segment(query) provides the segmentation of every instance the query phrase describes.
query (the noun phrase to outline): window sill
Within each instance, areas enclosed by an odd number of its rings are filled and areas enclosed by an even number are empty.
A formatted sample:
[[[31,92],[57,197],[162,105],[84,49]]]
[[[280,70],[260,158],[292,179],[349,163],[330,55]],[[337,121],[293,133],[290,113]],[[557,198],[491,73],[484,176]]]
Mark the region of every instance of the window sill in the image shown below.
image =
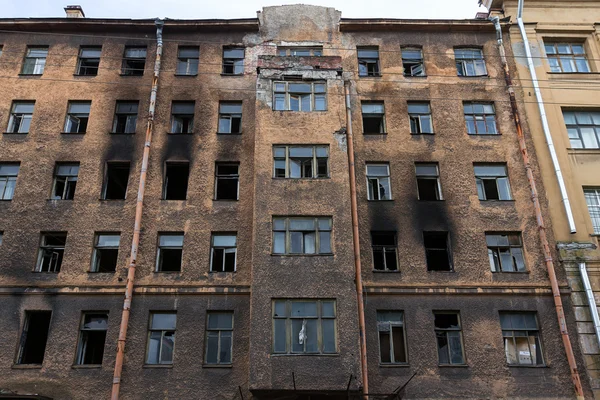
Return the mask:
[[[237,272],[238,271],[216,271],[208,270],[209,274],[233,274]]]
[[[505,364],[510,368],[549,368],[549,366],[544,364],[542,365],[528,365],[510,364]]]
[[[102,199],[97,199],[101,202],[123,202],[127,199],[104,199],[100,198]]]
[[[161,198],[160,201],[161,203],[168,202],[166,203],[178,202],[182,203],[187,201],[189,199],[167,199]]]
[[[467,364],[438,364],[438,367],[441,368],[468,368],[471,367]]]
[[[96,77],[99,75],[97,74],[78,74],[76,73],[72,75],[75,77]]]
[[[196,77],[199,75],[197,74],[174,74],[174,76],[179,77]]]
[[[319,181],[328,180],[332,178],[330,177],[302,178],[294,178],[286,177],[288,178],[282,177],[272,177],[273,180],[286,181]]]
[[[379,366],[381,368],[409,368],[411,364],[405,363],[388,364],[384,364],[380,363]]]
[[[72,365],[71,368],[74,369],[98,369],[102,368],[102,364],[84,364],[82,365]]]
[[[368,136],[377,136],[386,135],[389,133],[385,132],[363,132],[363,135]]]
[[[82,135],[88,133],[86,132],[63,132],[65,131],[59,133],[62,135],[67,135],[65,136],[74,135]]]
[[[393,274],[400,273],[400,270],[381,270],[373,269],[372,272],[375,273],[391,273]]]
[[[411,136],[434,136],[435,134],[434,132],[428,133],[415,133],[411,132]]]
[[[19,73],[18,76],[30,77],[37,76],[41,76],[44,74],[33,74]]]
[[[488,204],[492,205],[501,204],[514,204],[515,202],[515,200],[514,199],[508,200],[487,200],[479,199],[481,204]]]
[[[117,271],[116,270],[114,271],[86,271],[90,274],[113,274]]]
[[[142,368],[157,369],[168,369],[173,368],[173,364],[143,364]]]
[[[444,199],[419,199],[418,198],[419,202],[424,202],[422,203],[429,202],[443,202],[446,200]]]
[[[52,202],[56,202],[61,201],[59,202],[66,201],[64,202],[68,201],[72,201],[75,199],[70,199],[54,198],[49,198],[51,199],[47,199],[47,201]]]
[[[243,72],[242,74],[236,74],[230,73],[232,74],[226,73],[221,73],[220,75],[224,77],[226,76],[227,77],[237,77],[244,76]]]
[[[189,136],[194,134],[194,132],[165,132],[170,136]]]
[[[453,270],[431,270],[427,269],[427,272],[430,273],[436,273],[449,274],[453,274],[456,272]]]
[[[181,271],[153,271],[153,273],[158,274],[170,274],[168,275],[180,274],[183,272]]]
[[[328,111],[329,110],[310,110],[306,111],[300,110],[282,110],[274,109],[272,110],[276,112],[289,113],[324,113]]]
[[[60,272],[61,271],[56,272],[46,271],[40,271],[34,270],[30,272],[34,273],[32,274],[49,275],[55,275],[57,276]]]
[[[119,76],[124,77],[137,77],[139,78],[144,76],[144,74],[136,75],[138,74],[126,74],[120,73]]]
[[[42,364],[13,364],[11,368],[14,369],[40,369],[42,368]]]
[[[120,132],[115,132],[109,131],[108,133],[112,135],[133,135],[136,133],[134,132],[130,133]]]
[[[3,133],[3,134],[10,135],[26,135],[30,132],[10,132],[6,131],[4,132]]]
[[[202,368],[210,368],[225,369],[229,369],[233,368],[233,365],[231,364],[204,364],[203,363]]]
[[[600,233],[593,233],[589,235],[591,236],[589,237],[600,237]]]
[[[367,199],[367,201],[371,203],[388,202],[394,202],[394,199],[387,199],[377,200],[371,199]]]
[[[242,134],[242,132],[235,132],[237,133],[229,132],[216,132],[217,135],[226,136],[238,136]]]
[[[406,78],[427,78],[427,75],[408,75],[404,74],[403,76]]]
[[[304,356],[313,357],[338,357],[341,355],[338,353],[323,354],[321,353],[285,353],[287,354],[279,353],[271,353],[271,357],[306,357]]]
[[[238,199],[213,199],[213,202],[237,202],[240,200]]]
[[[567,148],[568,153],[578,154],[576,153],[585,154],[600,154],[600,148]]]
[[[467,133],[468,137],[481,137],[479,136],[488,137],[503,136],[499,133],[488,133],[482,134],[474,133],[476,134],[471,133]]]
[[[457,77],[462,78],[489,78],[489,74],[484,74],[480,75],[457,75]]]
[[[368,78],[381,78],[383,74],[378,74],[376,75],[359,75],[360,80],[361,79]]]
[[[530,271],[491,271],[494,276],[511,275],[529,275],[530,273]]]
[[[322,256],[329,257],[334,256],[334,253],[330,253],[310,254],[285,254],[275,253],[271,253],[271,256],[288,257],[318,257]]]
[[[559,72],[547,71],[547,74],[552,75],[585,75],[600,75],[600,72],[595,72],[591,71],[587,72],[578,72],[580,71],[572,72],[565,72],[563,71]]]

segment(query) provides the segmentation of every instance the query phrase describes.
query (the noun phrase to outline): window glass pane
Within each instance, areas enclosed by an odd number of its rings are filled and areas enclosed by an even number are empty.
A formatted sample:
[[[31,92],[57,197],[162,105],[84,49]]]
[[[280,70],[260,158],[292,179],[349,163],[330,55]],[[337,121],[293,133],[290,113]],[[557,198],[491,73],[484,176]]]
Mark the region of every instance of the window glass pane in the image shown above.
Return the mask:
[[[299,230],[308,231],[315,230],[315,223],[314,219],[298,219],[290,218],[289,223],[290,221],[290,230]]]
[[[91,103],[87,102],[70,102],[69,105],[69,113],[78,114],[89,114],[90,110]]]
[[[372,176],[388,176],[389,174],[389,166],[385,165],[367,165],[367,175]]]
[[[289,86],[289,92],[300,93],[311,93],[312,89],[311,84],[299,83],[290,83]]]
[[[208,329],[233,329],[233,313],[208,313]]]
[[[285,252],[285,232],[274,232],[273,245],[273,252],[277,254],[284,254]]]
[[[379,57],[378,50],[376,49],[358,49],[358,57],[361,58],[377,58]]]
[[[274,322],[274,352],[286,352],[286,319],[275,319]]]
[[[599,147],[597,139],[594,128],[589,127],[581,127],[580,130],[581,136],[583,140],[584,146],[586,148],[597,148]]]
[[[274,218],[273,221],[274,229],[277,230],[284,230],[285,228],[285,219],[283,218]]]
[[[149,364],[159,364],[159,353],[161,337],[161,332],[151,332],[150,334],[148,346],[148,351],[146,363]]]
[[[244,49],[225,49],[224,52],[224,58],[244,58]]]
[[[231,363],[231,349],[232,341],[231,332],[221,332],[221,344],[219,356],[219,363]]]
[[[417,164],[416,167],[416,174],[418,175],[431,176],[438,176],[437,165],[433,164]]]
[[[332,223],[331,218],[319,218],[318,222],[319,230],[331,230],[331,225]]]
[[[302,253],[303,245],[303,234],[300,232],[291,232],[290,235],[290,252],[293,253]]]
[[[328,253],[332,253],[331,246],[331,233],[329,232],[319,232],[320,246],[319,253],[325,254]]]
[[[315,233],[311,232],[312,233],[308,233],[304,234],[304,253],[307,254],[315,254],[315,251],[316,237]]]
[[[13,164],[0,164],[0,175],[7,176],[17,176],[18,174],[19,169],[19,165]]]
[[[144,48],[126,48],[125,51],[125,57],[130,58],[145,58],[146,56],[146,49]]]
[[[306,353],[315,353],[319,351],[318,342],[318,330],[317,326],[319,321],[315,319],[306,320],[305,330],[306,340],[305,338],[306,346]]]
[[[182,58],[198,58],[199,54],[199,49],[197,48],[182,48],[180,47],[178,51],[178,56]]]
[[[319,157],[328,157],[328,147],[317,147],[316,150],[316,156]],[[600,114],[599,117],[600,119]]]
[[[289,156],[292,157],[313,157],[313,148],[311,147],[290,147],[289,150]]]
[[[170,313],[154,313],[152,317],[151,329],[159,330],[174,330],[176,326],[176,314]]]
[[[206,354],[206,362],[209,364],[218,364],[218,343],[219,339],[218,336],[218,332],[207,332],[207,340],[206,347],[207,345]]]
[[[420,113],[427,114],[430,112],[429,105],[428,103],[409,103],[408,106],[408,112],[411,113]]]
[[[384,105],[380,103],[363,103],[362,106],[362,112],[365,113],[376,113],[383,114],[384,112]]]
[[[34,103],[30,102],[22,102],[20,103],[14,103],[13,109],[13,113],[26,114],[32,114],[34,110]]]
[[[282,317],[287,316],[286,307],[286,301],[280,300],[274,302],[274,316],[277,316]]]
[[[226,113],[233,114],[241,114],[242,112],[242,105],[239,103],[221,103],[220,106],[220,112],[223,113],[228,114]]]
[[[120,243],[120,235],[98,235],[98,241],[97,246],[100,247],[118,247]]]
[[[105,330],[108,326],[108,317],[104,314],[85,314],[84,318],[84,322],[83,329],[100,329]]]
[[[183,235],[161,235],[159,240],[159,244],[162,248],[162,246],[173,247],[182,247],[183,245]]]
[[[322,317],[335,317],[335,309],[334,302],[332,301],[322,301]]]
[[[331,319],[321,321],[322,326],[323,344],[323,353],[335,353],[336,349],[335,332],[335,320]]]
[[[495,165],[477,165],[474,167],[475,175],[478,176],[483,176],[481,177],[490,176],[506,176],[506,170],[505,166],[501,165],[493,166]]]
[[[138,107],[138,103],[130,102],[119,102],[117,103],[116,112],[119,113],[137,113]]]
[[[317,317],[317,302],[292,302],[291,305],[292,314],[290,315],[293,317]]]
[[[194,114],[194,110],[195,104],[192,102],[173,102],[172,107],[172,113],[175,114]]]
[[[217,235],[213,236],[213,245],[216,246],[236,246],[236,235]]]
[[[420,49],[414,49],[404,48],[406,49],[402,49],[402,58],[405,59],[421,59],[422,57],[422,53]]]

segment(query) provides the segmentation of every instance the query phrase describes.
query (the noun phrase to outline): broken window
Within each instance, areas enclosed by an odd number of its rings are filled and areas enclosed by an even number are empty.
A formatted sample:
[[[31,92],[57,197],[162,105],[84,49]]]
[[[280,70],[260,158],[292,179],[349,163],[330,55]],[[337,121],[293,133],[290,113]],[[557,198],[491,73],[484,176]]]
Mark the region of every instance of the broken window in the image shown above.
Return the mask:
[[[506,166],[505,164],[474,164],[474,170],[479,200],[512,200]]]
[[[176,320],[176,313],[152,312],[150,314],[149,329],[146,359],[146,364],[154,365],[161,364],[173,364],[173,357],[175,340]]]
[[[17,178],[20,167],[20,163],[0,163],[0,200],[12,200],[15,192]]]
[[[178,49],[177,67],[176,74],[179,75],[198,75],[199,55],[199,48],[191,46],[180,46]]]
[[[592,223],[594,234],[600,234],[600,188],[584,188],[584,193],[589,213]],[[1,171],[1,165],[0,168]]]
[[[326,111],[327,107],[326,86],[326,82],[304,82],[274,82],[274,92],[273,109],[284,111],[301,111],[305,112],[316,111]]]
[[[43,74],[45,68],[46,60],[48,53],[48,46],[42,47],[28,46],[22,69],[21,74],[28,75],[39,75]]]
[[[493,134],[498,134],[496,126],[494,105],[491,103],[483,103],[465,102],[463,105],[466,124],[468,134],[478,135]]]
[[[408,110],[410,122],[411,134],[433,134],[432,118],[431,113],[430,104],[427,102],[408,102]]]
[[[357,47],[358,58],[359,76],[363,77],[368,76],[380,76],[379,55],[378,47]]]
[[[54,174],[54,180],[52,194],[51,198],[54,200],[73,200],[78,178],[79,163],[57,163]]]
[[[275,217],[273,220],[273,254],[332,254],[331,237],[332,221],[330,217]]]
[[[439,365],[460,365],[465,364],[465,360],[463,348],[462,335],[462,330],[460,322],[460,316],[458,312],[434,312],[434,322],[439,361]]]
[[[241,47],[224,47],[223,52],[223,66],[222,73],[228,75],[239,75],[243,74],[244,70],[244,65],[245,49]]]
[[[241,133],[242,106],[242,102],[219,102],[219,116],[218,133]]]
[[[91,101],[69,101],[68,105],[68,109],[65,122],[64,131],[66,133],[86,133],[89,117],[91,105]]]
[[[110,272],[115,272],[117,267],[119,246],[120,246],[120,233],[96,233],[94,240],[94,248],[92,260],[91,272],[105,273]]]
[[[163,193],[163,199],[168,200],[186,200],[187,196],[189,173],[189,163],[185,162],[167,162],[165,166],[165,171]]]
[[[207,315],[206,342],[206,351],[205,364],[223,364],[227,365],[232,363],[232,344],[233,322],[233,312],[219,312],[209,311]]]
[[[600,110],[595,110],[590,112],[578,111],[568,111],[564,110],[563,114],[570,142],[572,148],[577,148],[596,149],[600,148]]]
[[[539,334],[539,329],[535,312],[500,312],[500,319],[506,357],[508,365],[544,365],[544,362]]]
[[[193,101],[186,102],[174,101],[172,104],[172,112],[171,131],[170,133],[174,134],[191,133],[193,132],[194,118],[194,114],[195,102]]]
[[[66,233],[54,232],[45,232],[47,233],[42,233],[41,238],[37,264],[35,271],[38,272],[47,272],[56,273],[60,272],[64,254],[67,235]]]
[[[583,43],[546,43],[544,46],[551,72],[574,73],[587,73],[591,72],[587,59]]]
[[[25,319],[22,332],[17,360],[17,364],[43,364],[51,318],[51,311],[25,311]]]
[[[441,232],[423,232],[424,244],[426,253],[427,271],[453,271],[448,234],[448,232]]]
[[[406,47],[402,49],[402,65],[403,63],[404,76],[425,76],[425,72],[422,49],[417,47]]]
[[[392,200],[389,164],[366,164],[366,173],[368,193],[368,200]]]
[[[28,133],[30,128],[35,102],[33,101],[14,101],[13,103],[8,126],[7,133]]]
[[[313,46],[309,47],[278,47],[277,51],[279,56],[291,56],[295,57],[316,56],[322,56],[323,50],[323,46]]]
[[[108,326],[108,314],[96,312],[84,312],[82,318],[80,330],[78,347],[77,352],[76,365],[102,365],[106,337]]]
[[[113,125],[113,133],[124,133],[128,134],[135,133],[138,110],[138,101],[117,101],[116,106],[115,117]]]
[[[279,178],[329,178],[328,155],[329,150],[328,146],[273,146],[274,160],[274,177]]]
[[[159,233],[158,238],[157,261],[157,266],[156,268],[157,272],[181,272],[182,260],[183,243],[184,237],[183,233]]]
[[[485,233],[491,270],[493,272],[526,272],[523,251],[522,241],[520,233]]]
[[[130,162],[107,162],[106,167],[105,183],[104,184],[102,199],[107,200],[125,200],[129,176],[130,166]]]
[[[398,271],[397,248],[397,241],[396,232],[371,232],[373,257],[374,269],[380,271]]]
[[[273,353],[292,354],[332,354],[337,352],[336,337],[336,302],[332,300],[278,300],[273,300],[273,322],[274,326],[273,337]]]
[[[383,364],[403,364],[408,362],[406,348],[406,340],[404,326],[404,316],[403,311],[377,311],[377,326],[379,337],[380,361]]]
[[[211,240],[211,272],[235,272],[236,268],[237,246],[237,239],[236,234],[213,234]]]
[[[457,71],[458,76],[483,76],[487,75],[487,72],[482,50],[475,48],[454,48]]]
[[[122,70],[121,74],[128,76],[143,76],[145,67],[147,50],[146,47],[125,47],[125,50],[122,65]]]
[[[88,47],[81,47],[79,53],[77,68],[77,75],[92,76],[97,76],[99,67],[101,52],[102,48],[98,46]]]
[[[215,200],[238,200],[239,192],[239,164],[227,163],[216,163],[215,168]]]
[[[383,102],[362,102],[361,104],[363,125],[363,134],[386,134],[385,117],[385,111]]]
[[[443,200],[439,175],[438,163],[416,163],[415,165],[418,193],[419,200]]]

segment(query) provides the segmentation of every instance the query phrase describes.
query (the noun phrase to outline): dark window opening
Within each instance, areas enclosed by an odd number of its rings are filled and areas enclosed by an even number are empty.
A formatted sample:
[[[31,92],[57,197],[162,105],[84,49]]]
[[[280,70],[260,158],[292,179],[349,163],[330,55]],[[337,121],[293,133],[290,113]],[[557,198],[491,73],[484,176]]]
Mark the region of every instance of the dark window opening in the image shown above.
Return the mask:
[[[41,242],[38,257],[38,264],[35,272],[48,272],[59,273],[62,263],[65,249],[67,234],[65,233],[44,233],[41,238]]]
[[[427,267],[428,271],[453,271],[452,262],[451,262],[449,245],[447,232],[423,232],[424,243],[426,254]]]
[[[95,243],[92,268],[91,267],[91,272],[97,272],[101,273],[108,272],[115,272],[118,260],[118,253],[120,242],[120,234],[97,234],[95,238]]]
[[[239,75],[243,74],[244,70],[244,56],[245,51],[244,48],[224,48],[223,53],[223,66],[222,73],[229,75]]]
[[[126,47],[123,59],[122,68],[122,75],[131,76],[142,76],[144,73],[146,58],[146,53],[147,51],[145,47]]]
[[[85,133],[87,129],[88,124],[91,105],[91,101],[73,101],[68,103],[68,110],[65,122],[64,132],[69,133]]]
[[[408,362],[406,350],[403,311],[377,311],[377,326],[379,335],[380,355],[380,362],[383,364],[400,364]]]
[[[357,48],[358,58],[359,76],[363,77],[366,76],[380,76],[379,59],[379,53],[377,47],[370,48]]]
[[[51,198],[55,200],[73,200],[78,179],[79,163],[61,163],[56,165],[55,170],[54,184]]]
[[[372,242],[374,270],[391,271],[398,271],[396,232],[371,232]]]
[[[99,67],[101,52],[101,47],[81,47],[79,55],[77,70],[77,75],[90,76],[97,76]]]
[[[241,133],[242,107],[242,102],[220,102],[219,107],[219,112],[218,133]]]
[[[479,200],[512,200],[506,165],[502,164],[474,164],[474,170]]]
[[[109,162],[107,164],[106,181],[104,191],[103,199],[108,200],[120,200],[125,199],[129,176],[130,165],[127,161],[126,163]]]
[[[465,364],[462,337],[462,330],[461,328],[459,314],[454,312],[434,312],[435,335],[436,334],[439,364],[446,365],[458,365]]]
[[[51,311],[26,311],[25,321],[21,337],[21,345],[17,364],[41,364],[43,363],[51,317]]]
[[[133,102],[119,101],[116,103],[116,107],[115,118],[113,124],[113,133],[124,133],[128,134],[135,133],[136,127],[138,108],[138,102]]]
[[[198,71],[199,57],[199,47],[182,47],[184,46],[178,48],[177,70],[176,73],[178,75],[197,75]]]
[[[85,313],[80,330],[80,335],[76,365],[102,365],[106,335],[108,327],[108,315],[104,313]]]
[[[380,134],[385,133],[385,119],[384,102],[379,102],[377,103],[362,103],[363,134]]]
[[[189,174],[189,163],[167,163],[166,168],[163,195],[164,200],[186,200],[187,194]]]
[[[402,60],[403,66],[404,76],[425,76],[425,71],[423,59],[422,48],[402,48]]]
[[[497,232],[495,233],[485,233],[488,250],[488,255],[492,272],[526,272],[521,235],[520,233],[505,233]]]
[[[193,133],[194,118],[194,114],[195,102],[173,102],[172,107],[172,120],[171,133]]]
[[[157,272],[180,272],[182,264],[183,236],[182,234],[159,234],[159,241],[157,261]]]
[[[239,165],[235,164],[225,164],[217,163],[215,167],[215,200],[238,200],[239,182]]]
[[[438,165],[433,163],[418,163],[414,166],[416,167],[416,172],[418,195],[419,200],[427,201],[438,200],[442,200],[441,188]]]
[[[213,234],[211,246],[211,272],[234,272],[236,268],[237,242],[236,244],[237,239],[235,234]]]

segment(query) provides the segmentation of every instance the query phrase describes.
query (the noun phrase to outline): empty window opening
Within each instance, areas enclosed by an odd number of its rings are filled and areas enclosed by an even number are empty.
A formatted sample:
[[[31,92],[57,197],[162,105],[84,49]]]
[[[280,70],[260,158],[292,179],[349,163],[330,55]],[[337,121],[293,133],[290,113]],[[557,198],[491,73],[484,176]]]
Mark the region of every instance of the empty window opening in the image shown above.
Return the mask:
[[[117,101],[116,105],[115,118],[113,124],[113,133],[124,133],[128,134],[135,133],[136,127],[137,118],[138,110],[138,101],[131,102],[127,101]]]
[[[428,200],[441,200],[443,199],[442,195],[438,164],[436,163],[416,163],[415,165],[418,193],[419,200],[427,201]]]
[[[425,76],[425,72],[422,49],[417,47],[407,47],[402,49],[402,61],[404,73],[404,76]]]
[[[104,200],[125,200],[129,176],[130,166],[130,162],[108,162],[106,166],[106,172],[104,188],[102,196]]]
[[[99,67],[101,52],[101,47],[81,47],[79,53],[77,68],[77,75],[92,76],[97,76]]]
[[[232,345],[233,323],[233,312],[215,312],[209,311],[207,317],[206,340],[206,349],[205,364],[232,364]]]
[[[336,302],[332,300],[273,300],[273,353],[290,354],[332,354],[337,352],[336,327]]]
[[[532,312],[515,313],[511,312],[500,312],[500,318],[501,326],[504,343],[506,359],[509,365],[544,365],[544,362],[537,320],[536,313]]]
[[[241,133],[242,107],[242,102],[219,102],[219,114],[218,133]]]
[[[51,311],[25,311],[25,319],[22,332],[18,357],[17,364],[43,364],[51,318]]]
[[[181,233],[161,233],[158,238],[157,261],[157,272],[180,272],[182,264],[182,256],[184,235]]]
[[[106,336],[108,325],[108,313],[103,313],[87,312],[83,314],[81,323],[76,362],[77,365],[102,365]]]
[[[20,163],[0,163],[0,200],[12,200],[15,192],[17,178],[20,167]]]
[[[73,200],[78,179],[79,163],[58,163],[55,168],[54,181],[51,199],[56,200]]]
[[[177,70],[176,75],[198,75],[199,55],[199,47],[183,46],[178,47]]]
[[[432,118],[431,113],[430,104],[427,102],[408,102],[408,110],[410,122],[411,134],[433,134]]]
[[[213,234],[211,240],[211,272],[234,272],[236,269],[237,245],[237,239],[236,234]]]
[[[592,222],[593,230],[595,234],[600,234],[600,188],[584,188],[584,193],[586,201],[588,207],[588,211]]]
[[[577,148],[596,149],[600,148],[600,111],[596,110],[591,112],[577,111],[563,111],[563,115],[566,125],[570,142],[572,148]]]
[[[118,254],[120,243],[120,233],[100,233],[95,235],[94,242],[94,251],[92,259],[92,263],[91,272],[106,273],[115,272],[118,261]]]
[[[189,163],[177,162],[167,162],[165,168],[165,173],[163,195],[163,199],[168,200],[186,200],[187,196],[189,173]]]
[[[439,365],[458,365],[465,364],[462,336],[462,331],[459,313],[455,312],[434,312],[434,319],[435,331],[437,342]]]
[[[229,75],[239,75],[243,74],[244,70],[244,64],[245,48],[227,47],[223,49],[223,66],[222,73]]]
[[[483,76],[487,75],[487,72],[482,50],[475,48],[458,48],[454,49],[457,72],[458,76]]]
[[[239,164],[223,163],[216,163],[215,168],[215,200],[238,200],[239,196]]]
[[[495,111],[493,103],[483,103],[465,102],[463,105],[466,124],[468,134],[477,135],[494,134],[498,134],[495,118]]]
[[[404,315],[403,311],[377,311],[377,328],[379,336],[380,362],[383,364],[403,364],[408,362],[406,347],[406,339],[404,327]]]
[[[385,118],[385,111],[383,102],[362,102],[361,106],[362,110],[363,130],[363,134],[382,134],[386,133]]]
[[[368,193],[368,200],[392,200],[390,174],[389,164],[366,164],[366,173]]]
[[[273,148],[274,156],[274,177],[279,178],[292,178],[296,179],[303,178],[325,178],[329,177],[328,154],[329,150],[328,146],[276,146]]]
[[[546,43],[544,47],[550,68],[551,72],[568,73],[587,73],[591,72],[587,59],[583,43]]]
[[[453,268],[451,260],[448,233],[446,232],[423,232],[424,246],[426,251],[427,271],[453,271]]]
[[[312,46],[310,47],[278,47],[278,55],[281,56],[306,57],[307,56],[323,56],[323,46]]]
[[[301,111],[305,112],[316,111],[324,111],[327,109],[326,86],[326,82],[274,82],[274,97],[273,106],[274,110],[289,111]]]
[[[379,54],[378,47],[363,47],[363,48],[357,48],[358,58],[359,76],[363,77],[368,76],[380,76]]]
[[[85,133],[87,129],[88,124],[91,105],[91,101],[69,101],[67,114],[65,122],[64,131],[66,133]]]
[[[396,232],[371,232],[372,245],[374,269],[380,271],[398,271],[397,248],[397,239]]]
[[[474,170],[479,200],[512,200],[506,165],[502,164],[474,164]]]
[[[153,312],[150,315],[148,339],[146,354],[146,364],[154,365],[159,364],[173,364],[173,359],[176,328],[176,313]]]
[[[522,241],[520,233],[485,233],[491,272],[526,272],[524,259]]]
[[[14,101],[12,107],[8,126],[7,133],[27,133],[29,132],[34,109],[35,101]]]
[[[332,220],[328,217],[293,217],[287,218],[281,217],[273,218],[273,254],[332,254],[331,241]]]
[[[189,102],[172,102],[172,120],[171,133],[193,133],[195,101]]]
[[[67,235],[66,233],[52,232],[48,232],[41,235],[41,239],[36,270],[36,272],[47,272],[56,273],[60,272],[64,254]]]
[[[43,74],[45,68],[47,55],[48,55],[48,47],[40,47],[28,46],[22,69],[21,74],[28,75],[39,75]]]
[[[143,76],[145,67],[147,50],[146,47],[126,47],[125,50],[122,65],[122,75],[131,76]]]

